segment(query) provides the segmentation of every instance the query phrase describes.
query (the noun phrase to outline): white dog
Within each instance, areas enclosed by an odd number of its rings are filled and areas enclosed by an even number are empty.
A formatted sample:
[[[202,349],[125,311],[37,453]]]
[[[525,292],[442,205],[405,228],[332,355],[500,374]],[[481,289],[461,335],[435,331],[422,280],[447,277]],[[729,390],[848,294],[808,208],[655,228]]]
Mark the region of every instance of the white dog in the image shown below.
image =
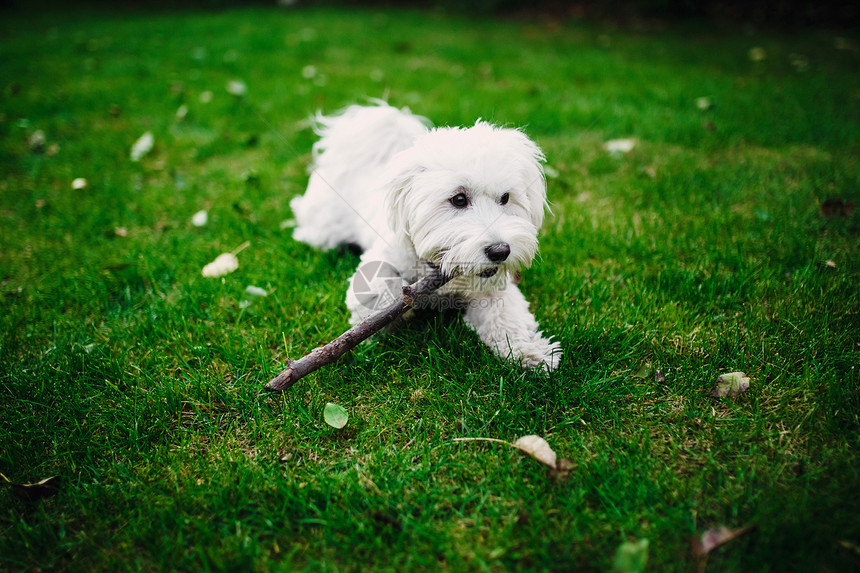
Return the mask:
[[[530,265],[538,248],[537,235],[547,206],[542,152],[521,131],[496,127],[480,120],[471,128],[430,128],[428,120],[380,102],[373,106],[352,106],[335,116],[316,116],[316,130],[321,139],[314,145],[310,179],[306,193],[290,202],[296,221],[293,238],[325,250],[342,244],[355,245],[363,251],[359,268],[349,282],[346,303],[355,325],[399,297],[401,288],[422,278],[436,265],[454,279],[437,292],[464,309],[464,320],[497,355],[528,367],[556,370],[562,356],[560,345],[543,336],[512,276],[519,269]]]

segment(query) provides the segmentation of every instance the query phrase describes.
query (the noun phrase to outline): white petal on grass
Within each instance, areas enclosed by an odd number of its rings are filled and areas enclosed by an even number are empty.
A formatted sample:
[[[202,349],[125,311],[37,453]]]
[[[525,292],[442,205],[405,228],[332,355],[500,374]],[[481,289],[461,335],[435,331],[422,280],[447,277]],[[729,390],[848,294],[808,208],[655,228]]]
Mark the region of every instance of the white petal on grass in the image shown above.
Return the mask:
[[[184,120],[186,117],[188,113],[188,109],[187,105],[183,104],[177,109],[177,110],[175,114],[176,119],[180,121]]]
[[[700,97],[695,100],[696,106],[699,110],[706,111],[712,108],[713,106],[712,100],[708,97]]]
[[[213,261],[205,266],[202,271],[202,276],[207,277],[219,277],[230,273],[236,270],[239,266],[237,257],[232,253],[222,253]]]
[[[206,104],[211,102],[213,98],[213,92],[207,90],[207,91],[202,92],[199,96],[199,101],[202,103]]]
[[[730,372],[732,373],[722,374],[717,380],[716,386],[712,392],[712,396],[717,397],[734,397],[744,392],[748,389],[750,382],[750,378],[743,372]]]
[[[154,145],[154,135],[148,131],[141,135],[133,145],[130,152],[130,157],[131,161],[136,162],[140,161],[145,155],[151,151]]]
[[[208,212],[205,210],[200,210],[193,215],[191,220],[193,225],[197,227],[205,226],[208,222]]]
[[[623,138],[621,139],[616,139],[610,140],[604,143],[604,149],[610,153],[617,154],[629,153],[636,145],[636,140],[632,138]]]
[[[73,190],[81,190],[86,188],[88,184],[87,179],[79,177],[73,180],[71,185]]]
[[[248,285],[245,290],[245,294],[250,297],[266,297],[268,293],[265,289],[252,285]]]
[[[247,87],[245,83],[241,81],[237,80],[231,80],[227,85],[226,89],[228,93],[235,96],[240,97],[247,95]]]
[[[557,469],[557,456],[543,437],[535,435],[522,436],[511,445],[542,463],[553,469]]]
[[[348,420],[348,416],[346,410],[342,407],[336,404],[330,402],[326,404],[324,411],[324,419],[327,424],[335,428],[340,429],[344,427]]]
[[[545,176],[550,179],[555,179],[559,177],[559,171],[553,167],[549,165],[545,165],[544,170]]]

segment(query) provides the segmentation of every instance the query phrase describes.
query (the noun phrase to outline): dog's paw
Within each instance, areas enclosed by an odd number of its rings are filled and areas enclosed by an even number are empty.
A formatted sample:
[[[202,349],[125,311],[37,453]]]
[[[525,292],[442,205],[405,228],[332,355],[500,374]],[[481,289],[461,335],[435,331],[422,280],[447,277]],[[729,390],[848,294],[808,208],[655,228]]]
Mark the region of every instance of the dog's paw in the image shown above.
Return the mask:
[[[555,371],[560,364],[563,354],[560,343],[543,338],[538,338],[532,342],[514,350],[513,357],[518,360],[524,368],[536,370],[548,373]]]

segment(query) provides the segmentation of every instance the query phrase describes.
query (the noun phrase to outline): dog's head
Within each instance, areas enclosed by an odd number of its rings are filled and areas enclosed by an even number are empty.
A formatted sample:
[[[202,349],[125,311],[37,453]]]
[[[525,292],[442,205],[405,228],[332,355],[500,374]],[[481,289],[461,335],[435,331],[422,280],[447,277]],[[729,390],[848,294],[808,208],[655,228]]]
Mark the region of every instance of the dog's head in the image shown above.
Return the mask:
[[[538,249],[537,235],[547,207],[545,178],[542,167],[543,155],[535,143],[518,130],[501,128],[480,121],[472,128],[439,128],[419,137],[413,147],[395,156],[387,171],[389,224],[395,232],[409,240],[420,258],[440,264],[444,273],[488,278],[500,271],[513,271],[530,265]]]

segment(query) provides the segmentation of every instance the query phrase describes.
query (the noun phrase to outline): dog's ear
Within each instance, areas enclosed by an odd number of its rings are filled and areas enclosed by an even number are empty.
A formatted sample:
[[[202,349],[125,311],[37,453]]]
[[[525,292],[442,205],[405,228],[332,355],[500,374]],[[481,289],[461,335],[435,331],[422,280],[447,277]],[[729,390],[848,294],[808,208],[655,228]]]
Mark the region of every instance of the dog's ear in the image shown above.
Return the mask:
[[[409,149],[394,156],[384,171],[382,182],[386,192],[385,197],[389,225],[396,235],[409,235],[411,231],[409,227],[408,206],[407,197],[412,190],[414,183],[414,178],[425,170],[418,160],[417,155],[413,149]]]
[[[546,158],[536,143],[519,130],[506,129],[507,134],[510,139],[510,148],[514,150],[517,156],[521,178],[520,185],[526,196],[529,207],[530,219],[538,230],[543,222],[545,213],[549,208],[546,196],[546,184],[543,166]]]

